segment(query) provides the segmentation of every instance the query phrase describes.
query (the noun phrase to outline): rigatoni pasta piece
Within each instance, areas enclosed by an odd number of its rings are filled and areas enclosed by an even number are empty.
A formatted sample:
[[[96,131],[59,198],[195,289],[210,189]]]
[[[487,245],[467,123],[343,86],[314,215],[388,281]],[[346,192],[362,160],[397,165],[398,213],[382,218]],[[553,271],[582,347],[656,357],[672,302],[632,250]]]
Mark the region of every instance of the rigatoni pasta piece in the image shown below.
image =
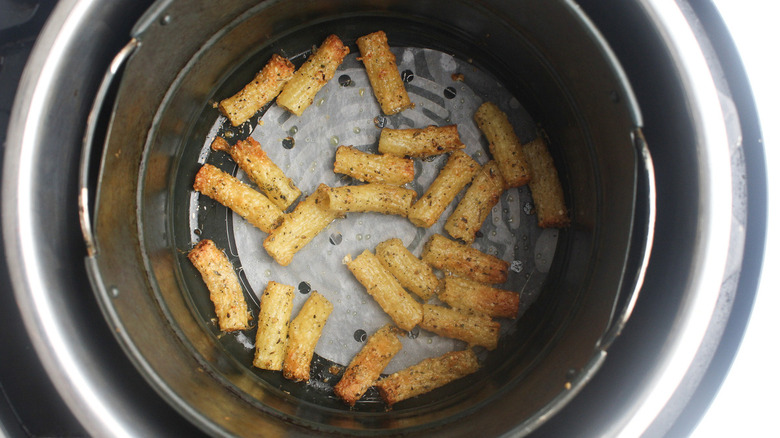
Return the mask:
[[[347,263],[348,268],[356,278],[366,289],[369,294],[401,329],[408,331],[412,330],[422,319],[422,305],[408,294],[390,272],[384,267],[376,256],[366,249],[362,254]]]
[[[426,393],[478,371],[479,363],[475,353],[470,349],[450,352],[438,357],[426,359],[417,364],[397,372],[379,381],[376,385],[381,397],[386,404],[390,406],[401,401]]]
[[[328,208],[342,213],[351,212],[374,212],[404,216],[408,214],[409,209],[416,198],[418,194],[413,190],[386,184],[371,183],[362,185],[347,186],[332,188],[328,191]]]
[[[425,301],[434,295],[439,286],[439,280],[429,265],[412,254],[403,244],[401,240],[397,238],[393,238],[382,242],[376,246],[375,251],[377,256],[381,262],[403,287],[414,293]]]
[[[334,387],[334,393],[352,407],[376,381],[390,361],[401,349],[402,345],[398,338],[397,331],[392,325],[386,325],[369,337],[365,345],[351,361],[340,380]]]
[[[414,180],[414,162],[410,159],[384,154],[374,154],[363,152],[350,146],[339,146],[336,152],[334,164],[334,172],[348,175],[363,182],[376,183],[382,183],[400,186]]]
[[[336,35],[330,35],[325,40],[314,52],[287,83],[276,101],[276,104],[298,116],[313,102],[316,94],[334,75],[336,70],[343,61],[349,50]]]
[[[415,226],[428,228],[438,221],[440,216],[457,195],[472,179],[479,169],[479,164],[463,151],[455,151],[450,156],[446,164],[441,170],[424,195],[411,207],[408,217]]]
[[[414,106],[407,93],[396,63],[394,54],[390,50],[386,34],[382,30],[361,37],[356,40],[374,95],[377,99],[384,114],[391,115]]]
[[[494,206],[497,204],[504,189],[505,182],[495,161],[491,161],[483,166],[477,174],[456,208],[446,221],[444,228],[451,236],[462,240],[469,244],[473,242],[477,233]]]
[[[491,102],[484,102],[477,110],[474,116],[475,121],[489,142],[489,149],[500,169],[508,188],[521,186],[527,184],[531,178],[531,171],[525,157],[520,141],[508,119],[507,115]]]
[[[423,261],[438,269],[469,278],[475,281],[491,284],[497,284],[507,282],[509,263],[491,255],[482,252],[476,249],[451,240],[439,234],[433,234],[423,248],[422,257]]]
[[[493,350],[497,347],[500,331],[500,323],[484,315],[464,312],[459,310],[435,305],[423,304],[423,319],[419,324],[421,328],[441,336],[465,341],[471,346],[482,346],[489,350]]]
[[[310,369],[315,347],[321,335],[327,320],[333,309],[333,305],[322,295],[314,291],[303,305],[298,314],[290,324],[288,344],[283,365],[283,376],[288,379],[296,381],[308,381],[310,376]]]
[[[550,227],[559,228],[568,226],[570,222],[564,198],[562,186],[554,163],[544,139],[539,137],[524,146],[524,151],[533,174],[529,186],[535,207],[539,226],[545,228]]]
[[[232,147],[223,137],[216,137],[211,145],[212,149],[228,153],[239,166],[271,201],[281,209],[285,210],[300,196],[301,192],[294,183],[267,155],[255,138],[249,137],[245,140],[240,140]]]
[[[264,241],[263,246],[271,257],[278,263],[283,266],[289,265],[295,253],[301,249],[341,214],[327,208],[327,194],[329,187],[321,183],[317,190],[298,204],[293,211],[285,215],[282,223],[270,233]]]
[[[289,325],[293,307],[294,287],[270,281],[261,296],[260,309],[258,316],[255,350],[253,365],[258,368],[269,370],[281,371],[287,349]]]
[[[444,289],[437,295],[440,300],[455,308],[474,312],[497,318],[516,318],[518,313],[520,298],[519,293],[496,288],[464,278],[452,276],[446,276],[444,282]]]
[[[256,227],[267,233],[277,227],[281,221],[283,216],[282,210],[271,202],[267,197],[251,188],[234,177],[209,164],[204,164],[196,175],[193,189],[215,200],[238,214]]]
[[[226,332],[248,329],[249,324],[249,312],[238,277],[224,252],[217,248],[213,241],[206,239],[199,242],[188,254],[188,258],[200,273],[210,293],[210,298],[214,305],[220,329]]]
[[[286,83],[292,78],[295,71],[294,65],[287,59],[274,53],[270,60],[249,84],[232,97],[222,100],[219,104],[219,109],[231,122],[233,126],[238,126],[250,119],[254,114],[278,95]]]
[[[424,128],[400,129],[383,128],[381,132],[378,147],[379,152],[403,157],[407,156],[419,158],[425,158],[465,148],[465,145],[461,142],[456,125],[449,125],[445,126],[428,126]]]

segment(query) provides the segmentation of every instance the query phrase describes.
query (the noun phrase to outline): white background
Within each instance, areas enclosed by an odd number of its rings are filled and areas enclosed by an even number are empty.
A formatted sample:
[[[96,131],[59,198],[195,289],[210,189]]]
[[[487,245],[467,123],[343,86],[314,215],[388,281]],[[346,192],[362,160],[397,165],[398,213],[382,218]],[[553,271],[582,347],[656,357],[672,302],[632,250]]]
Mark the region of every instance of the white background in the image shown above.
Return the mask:
[[[761,121],[768,169],[769,189],[769,203],[768,236],[761,280],[755,304],[745,336],[728,376],[708,411],[693,434],[694,438],[731,436],[750,437],[780,437],[780,378],[778,374],[780,358],[780,243],[778,202],[780,161],[780,86],[780,0],[714,0],[732,34],[750,78]]]

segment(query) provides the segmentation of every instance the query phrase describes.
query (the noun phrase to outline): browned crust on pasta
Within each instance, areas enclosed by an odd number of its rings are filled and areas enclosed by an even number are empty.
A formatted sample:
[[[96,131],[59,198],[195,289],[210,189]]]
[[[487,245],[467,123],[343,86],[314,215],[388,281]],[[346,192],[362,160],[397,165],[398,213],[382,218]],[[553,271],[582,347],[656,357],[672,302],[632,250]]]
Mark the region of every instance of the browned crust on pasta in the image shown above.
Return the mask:
[[[238,126],[250,119],[254,114],[278,95],[284,86],[293,76],[295,69],[294,65],[287,59],[278,55],[274,54],[269,61],[253,80],[235,95],[221,101],[218,106],[220,111],[229,118],[233,126]]]
[[[282,170],[270,159],[259,143],[254,138],[249,137],[245,140],[240,140],[231,147],[223,137],[216,137],[212,144],[212,149],[227,152],[239,166],[271,201],[281,209],[285,210],[301,195],[301,191],[297,188],[292,180],[286,176]]]
[[[371,183],[370,184],[339,187],[328,190],[328,208],[342,213],[353,212],[375,212],[395,215],[406,216],[417,195],[414,190],[386,184]]]
[[[260,308],[258,316],[255,350],[253,365],[258,368],[277,371],[281,370],[286,352],[290,319],[293,307],[294,287],[270,281],[261,297]]]
[[[456,208],[446,221],[444,228],[451,236],[460,239],[469,244],[475,240],[476,235],[493,207],[497,204],[504,189],[505,182],[495,161],[491,161],[483,166],[477,174]]]
[[[439,299],[455,308],[478,313],[497,318],[516,318],[519,309],[520,295],[515,292],[496,288],[464,278],[451,276],[447,276],[444,280],[444,289],[438,294]]]
[[[329,35],[325,40],[298,70],[286,85],[278,97],[276,103],[281,107],[300,117],[305,109],[313,103],[316,93],[333,78],[337,69],[347,54],[349,50],[336,35]]]
[[[408,217],[415,226],[428,228],[437,222],[441,215],[462,189],[469,183],[480,168],[479,164],[463,151],[455,151],[449,157],[447,162],[425,193],[410,209]]]
[[[457,124],[442,126],[428,126],[424,128],[397,129],[385,128],[381,131],[378,147],[379,152],[403,157],[408,156],[418,158],[425,158],[465,148],[465,144],[461,142],[458,131]]]
[[[375,251],[377,256],[381,262],[403,287],[414,293],[425,301],[434,295],[439,286],[439,280],[434,273],[432,268],[427,264],[412,254],[403,244],[401,240],[397,238],[393,238],[382,242],[376,246]]]
[[[473,346],[482,346],[489,350],[494,350],[497,346],[500,333],[500,323],[484,315],[465,312],[458,310],[435,305],[423,304],[423,319],[419,326],[423,329],[444,337],[462,340]]]
[[[310,367],[316,345],[328,318],[333,309],[333,305],[322,295],[314,291],[303,305],[295,319],[291,322],[289,330],[289,339],[283,366],[283,376],[287,379],[298,381],[308,381],[310,377]]]
[[[374,93],[384,114],[391,115],[414,106],[407,93],[396,63],[395,57],[390,50],[387,37],[384,31],[378,31],[361,37],[356,41]]]
[[[361,284],[365,287],[367,292],[391,318],[397,326],[406,331],[412,330],[422,319],[422,306],[410,295],[404,289],[391,273],[384,267],[376,256],[368,250],[366,250],[353,260],[347,261],[347,267]]]
[[[528,184],[533,198],[539,226],[543,228],[561,228],[569,226],[570,221],[565,203],[563,189],[553,159],[543,138],[539,137],[524,146],[525,154],[534,176]]]
[[[264,241],[263,246],[276,262],[283,266],[289,265],[293,258],[294,254],[298,252],[341,214],[328,209],[327,204],[327,196],[328,186],[321,184],[316,191],[299,203],[293,211],[285,215],[282,224],[272,231]]]
[[[509,263],[491,255],[482,252],[478,250],[451,240],[439,234],[434,234],[423,247],[422,260],[434,267],[441,270],[463,276],[482,283],[497,284],[507,282]]]
[[[338,146],[334,163],[334,172],[347,175],[364,182],[389,184],[399,186],[413,181],[415,175],[414,162],[410,159],[384,154],[374,154],[363,152],[350,146]]]
[[[200,273],[210,293],[210,298],[214,305],[219,324],[220,330],[227,332],[247,329],[249,325],[249,314],[247,304],[240,283],[231,263],[223,252],[217,248],[213,241],[207,239],[199,242],[188,254],[188,258]]]
[[[438,357],[426,359],[417,364],[395,373],[379,381],[376,385],[381,397],[387,405],[391,406],[399,402],[431,391],[475,372],[480,368],[478,360],[472,349],[450,352]]]
[[[209,164],[204,164],[196,175],[193,189],[215,200],[238,214],[256,227],[267,233],[276,228],[282,220],[283,216],[282,210],[271,202],[266,196],[243,183],[234,177]]]
[[[489,148],[500,169],[508,188],[521,186],[527,184],[531,178],[531,170],[526,160],[520,141],[508,119],[507,115],[491,102],[484,102],[477,110],[474,116],[475,121],[489,142]]]
[[[398,338],[397,330],[391,325],[387,325],[381,328],[368,339],[365,345],[361,350],[351,361],[339,382],[334,386],[334,393],[350,406],[354,405],[376,381],[390,361],[401,349],[402,345]]]

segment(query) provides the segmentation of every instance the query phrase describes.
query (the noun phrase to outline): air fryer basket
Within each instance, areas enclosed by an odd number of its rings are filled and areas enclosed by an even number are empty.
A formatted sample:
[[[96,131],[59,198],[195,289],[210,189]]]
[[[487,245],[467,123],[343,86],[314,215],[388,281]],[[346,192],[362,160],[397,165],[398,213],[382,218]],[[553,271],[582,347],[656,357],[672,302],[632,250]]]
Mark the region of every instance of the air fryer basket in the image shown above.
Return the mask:
[[[585,384],[604,359],[606,349],[627,319],[638,290],[652,235],[653,209],[652,171],[640,130],[641,120],[630,89],[614,57],[584,15],[568,1],[521,2],[340,2],[234,2],[227,5],[193,1],[159,2],[136,26],[117,89],[98,178],[89,268],[100,302],[129,356],[150,382],[170,403],[207,432],[246,435],[313,430],[343,434],[414,433],[441,435],[530,431],[556,411]],[[510,219],[524,222],[516,232],[494,239],[487,235],[475,244],[506,259],[522,262],[505,287],[539,292],[519,320],[505,325],[498,350],[480,355],[484,363],[479,373],[386,411],[371,394],[351,411],[331,394],[334,382],[326,346],[318,347],[310,385],[287,382],[279,374],[252,368],[250,352],[235,335],[221,336],[210,320],[213,314],[198,275],[186,259],[186,251],[201,237],[214,238],[240,267],[261,263],[247,248],[255,234],[223,208],[198,197],[190,190],[195,172],[204,160],[235,172],[228,157],[207,150],[215,134],[261,137],[272,158],[293,167],[309,154],[292,158],[270,131],[296,125],[299,131],[330,120],[305,114],[296,122],[267,107],[244,127],[228,128],[212,103],[231,94],[251,79],[273,52],[289,56],[299,65],[307,53],[330,33],[338,34],[356,53],[355,38],[380,29],[386,32],[401,64],[429,87],[451,87],[442,74],[414,70],[426,59],[446,73],[445,63],[464,73],[463,95],[473,91],[475,101],[493,97],[509,114],[524,141],[530,140],[539,126],[547,136],[563,182],[573,222],[569,229],[543,234],[533,225],[534,215],[494,209],[499,229]],[[266,272],[244,270],[242,277],[255,316],[263,281],[276,279],[271,263]],[[357,242],[356,217],[338,228],[355,250],[374,248],[379,236]],[[295,153],[317,147],[326,159],[335,134],[296,140]],[[327,245],[330,228],[306,249],[314,264],[320,256],[341,259]],[[365,293],[358,288],[326,291],[334,301]],[[421,122],[393,116],[379,120],[392,126],[409,127]],[[469,124],[467,111],[453,111],[440,121]],[[526,187],[512,192],[515,208],[531,201]],[[311,166],[311,173],[325,175],[332,161],[321,159]],[[314,285],[325,281],[316,265],[305,280]],[[477,138],[466,150],[476,157],[484,147]],[[361,137],[378,133],[378,126],[362,125]],[[546,241],[550,261],[534,259]],[[346,92],[334,79],[326,93]],[[434,93],[422,86],[412,100]],[[352,58],[337,76],[360,64]],[[372,122],[379,113],[361,116]],[[325,104],[309,113],[328,110]],[[373,98],[367,86],[364,99]]]

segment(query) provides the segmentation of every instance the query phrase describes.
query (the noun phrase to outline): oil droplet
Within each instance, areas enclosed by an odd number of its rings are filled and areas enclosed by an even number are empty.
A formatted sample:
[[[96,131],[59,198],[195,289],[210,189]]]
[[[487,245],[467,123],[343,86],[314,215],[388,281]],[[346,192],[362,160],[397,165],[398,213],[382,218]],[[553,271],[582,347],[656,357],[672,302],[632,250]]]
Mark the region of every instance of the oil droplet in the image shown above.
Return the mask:
[[[363,239],[363,235],[361,234],[357,234],[356,237],[357,240],[360,241]]]
[[[193,232],[194,232],[194,234],[199,236],[203,233],[202,232],[199,228],[195,228]]]
[[[235,135],[236,134],[232,131],[228,130],[223,133],[224,137],[229,139],[234,137]]]
[[[365,237],[366,240],[368,240],[372,237],[371,236],[370,234],[366,234]]]
[[[363,97],[364,93],[365,93],[365,89],[364,88],[360,88],[359,91],[359,96]]]
[[[298,127],[294,125],[288,130],[288,134],[292,136],[293,135],[294,135],[298,132],[299,128]]]
[[[331,145],[336,146],[339,144],[339,138],[336,136],[332,136],[329,141]]]
[[[316,106],[320,106],[325,102],[325,98],[321,98],[316,102]]]
[[[271,275],[271,270],[266,270],[264,273],[264,274],[266,277],[270,277]]]
[[[354,133],[357,134],[361,132],[360,128],[358,127],[354,127],[353,130]]]

